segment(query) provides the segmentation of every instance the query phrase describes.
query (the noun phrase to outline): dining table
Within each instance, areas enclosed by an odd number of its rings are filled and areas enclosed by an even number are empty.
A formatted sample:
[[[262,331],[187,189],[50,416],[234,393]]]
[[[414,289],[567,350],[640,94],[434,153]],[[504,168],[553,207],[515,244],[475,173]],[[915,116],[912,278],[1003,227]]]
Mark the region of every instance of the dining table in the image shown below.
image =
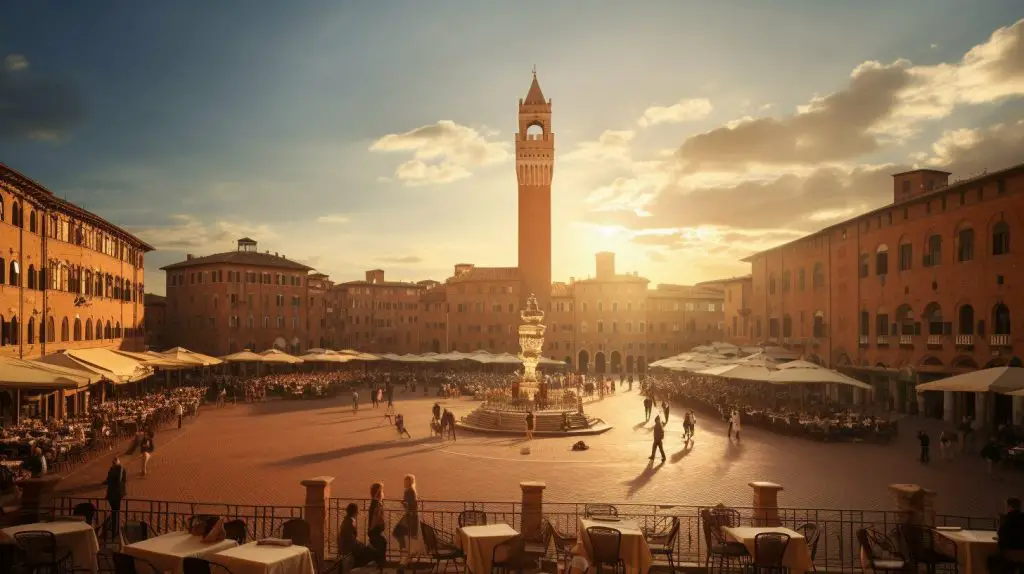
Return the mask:
[[[34,523],[8,527],[0,530],[0,543],[16,544],[16,535],[23,532],[36,531],[48,532],[54,535],[58,549],[71,552],[73,569],[91,572],[95,574],[98,570],[97,556],[99,545],[95,531],[91,525],[81,520],[62,520],[50,522]]]
[[[980,574],[986,572],[988,568],[987,563],[988,558],[998,553],[997,531],[991,530],[968,530],[956,528],[938,527],[934,532],[956,544],[959,571],[963,574]]]
[[[315,570],[311,552],[306,546],[291,544],[287,541],[255,541],[224,550],[206,557],[209,561],[225,566],[233,574],[314,574]]]
[[[786,527],[723,527],[722,531],[730,540],[742,543],[750,555],[756,560],[755,542],[758,534],[777,534],[789,536],[789,540],[782,559],[782,566],[788,569],[791,574],[801,574],[812,569],[813,565],[810,549],[804,536],[800,533]]]
[[[468,526],[459,528],[453,541],[455,546],[463,551],[466,565],[469,571],[475,574],[487,574],[491,573],[492,561],[495,547],[520,534],[509,525],[504,523],[493,524]]]
[[[183,574],[184,559],[190,557],[202,558],[209,560],[211,556],[238,545],[236,541],[227,539],[217,542],[204,542],[200,536],[195,536],[187,532],[172,532],[127,545],[123,546],[121,551],[125,554],[150,562],[160,572],[172,574]]]
[[[593,550],[587,530],[596,527],[608,528],[618,531],[620,535],[620,558],[625,566],[626,574],[646,574],[653,561],[653,557],[643,531],[635,520],[621,519],[617,517],[587,517],[579,519],[578,531],[579,535],[579,542],[581,542],[588,561],[593,565]]]

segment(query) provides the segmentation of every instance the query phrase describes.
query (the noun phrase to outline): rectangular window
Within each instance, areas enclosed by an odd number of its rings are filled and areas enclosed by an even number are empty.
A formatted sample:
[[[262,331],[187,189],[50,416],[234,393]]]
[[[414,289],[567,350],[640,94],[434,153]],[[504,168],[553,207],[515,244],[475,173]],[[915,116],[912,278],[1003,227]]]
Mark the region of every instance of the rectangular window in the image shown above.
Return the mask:
[[[900,261],[899,271],[905,271],[910,270],[912,266],[913,251],[912,244],[901,244],[899,247],[899,263]]]

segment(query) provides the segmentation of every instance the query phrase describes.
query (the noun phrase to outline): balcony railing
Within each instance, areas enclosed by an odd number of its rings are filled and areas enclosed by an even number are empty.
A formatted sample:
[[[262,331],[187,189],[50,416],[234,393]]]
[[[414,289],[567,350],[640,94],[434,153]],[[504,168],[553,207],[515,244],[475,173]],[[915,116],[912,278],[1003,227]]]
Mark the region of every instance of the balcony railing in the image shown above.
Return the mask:
[[[860,335],[859,338],[859,345],[863,347],[868,345],[868,339],[869,339],[867,335]]]
[[[899,335],[899,346],[913,346],[913,335]]]
[[[887,336],[877,336],[876,339],[876,345],[879,346],[888,346],[889,344],[889,337]]]
[[[999,347],[1007,347],[1011,346],[1011,336],[1008,334],[997,334],[991,336],[990,346]]]
[[[955,341],[956,346],[961,347],[970,347],[974,345],[974,335],[968,334],[962,334],[956,336]]]
[[[941,347],[944,343],[944,337],[941,335],[929,335],[927,338],[927,345],[931,347]]]

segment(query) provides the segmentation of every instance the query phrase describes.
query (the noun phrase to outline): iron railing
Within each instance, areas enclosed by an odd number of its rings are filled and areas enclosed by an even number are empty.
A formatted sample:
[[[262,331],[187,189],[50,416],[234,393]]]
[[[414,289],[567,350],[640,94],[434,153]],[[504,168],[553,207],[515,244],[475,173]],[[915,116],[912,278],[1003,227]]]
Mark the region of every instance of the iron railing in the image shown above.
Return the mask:
[[[122,524],[127,521],[145,523],[151,536],[187,529],[191,518],[198,515],[211,515],[230,520],[240,519],[246,523],[249,539],[257,539],[280,536],[282,524],[290,519],[303,518],[303,506],[272,506],[134,499],[125,499],[121,501],[120,517]],[[50,508],[43,510],[55,516],[70,516],[80,504],[91,504],[95,511],[92,523],[96,526],[98,535],[104,540],[112,539],[110,516],[112,511],[104,498],[89,498],[59,497],[53,500]]]
[[[860,566],[856,532],[862,528],[874,529],[892,536],[898,524],[905,522],[905,515],[896,511],[779,508],[777,525],[799,531],[804,524],[815,524],[820,534],[815,553],[815,566],[820,569],[854,569]],[[714,507],[664,504],[614,504],[620,518],[636,522],[640,528],[649,533],[668,533],[673,518],[679,518],[680,528],[674,547],[674,560],[678,563],[704,564],[708,546],[700,511]],[[437,529],[442,537],[450,538],[457,535],[460,513],[469,510],[485,512],[489,523],[506,523],[521,532],[522,505],[518,502],[420,501],[417,519]],[[354,502],[359,508],[358,529],[365,542],[365,520],[370,501],[365,499],[343,499],[331,498],[327,512],[327,555],[334,556],[338,550],[338,536],[346,505]],[[578,537],[580,519],[585,517],[588,504],[544,502],[543,514],[561,534]],[[398,544],[392,532],[406,512],[399,500],[385,500],[384,509],[389,558],[398,558]],[[935,526],[958,526],[968,529],[996,529],[996,519],[935,515]],[[733,507],[741,515],[740,526],[765,526],[762,512],[750,507]]]

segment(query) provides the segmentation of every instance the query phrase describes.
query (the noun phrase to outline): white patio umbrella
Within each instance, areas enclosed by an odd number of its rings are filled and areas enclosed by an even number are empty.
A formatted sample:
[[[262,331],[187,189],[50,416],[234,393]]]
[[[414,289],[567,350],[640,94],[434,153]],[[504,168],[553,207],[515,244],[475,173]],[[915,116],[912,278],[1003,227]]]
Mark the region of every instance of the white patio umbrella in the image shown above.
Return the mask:
[[[764,365],[752,364],[731,364],[727,365],[720,365],[699,371],[698,374],[714,376],[731,379],[762,382],[770,382],[771,374],[775,370]]]
[[[293,356],[278,349],[268,349],[260,354],[260,361],[268,364],[272,363],[279,364],[295,364],[304,362],[301,358]]]
[[[922,384],[916,386],[917,391],[985,392],[989,391],[1017,396],[1024,396],[1024,367],[994,367],[974,371]]]
[[[818,383],[825,384],[843,384],[866,390],[873,390],[871,386],[846,375],[807,361],[798,360],[780,364],[775,371],[771,373],[769,382],[781,384]]]

